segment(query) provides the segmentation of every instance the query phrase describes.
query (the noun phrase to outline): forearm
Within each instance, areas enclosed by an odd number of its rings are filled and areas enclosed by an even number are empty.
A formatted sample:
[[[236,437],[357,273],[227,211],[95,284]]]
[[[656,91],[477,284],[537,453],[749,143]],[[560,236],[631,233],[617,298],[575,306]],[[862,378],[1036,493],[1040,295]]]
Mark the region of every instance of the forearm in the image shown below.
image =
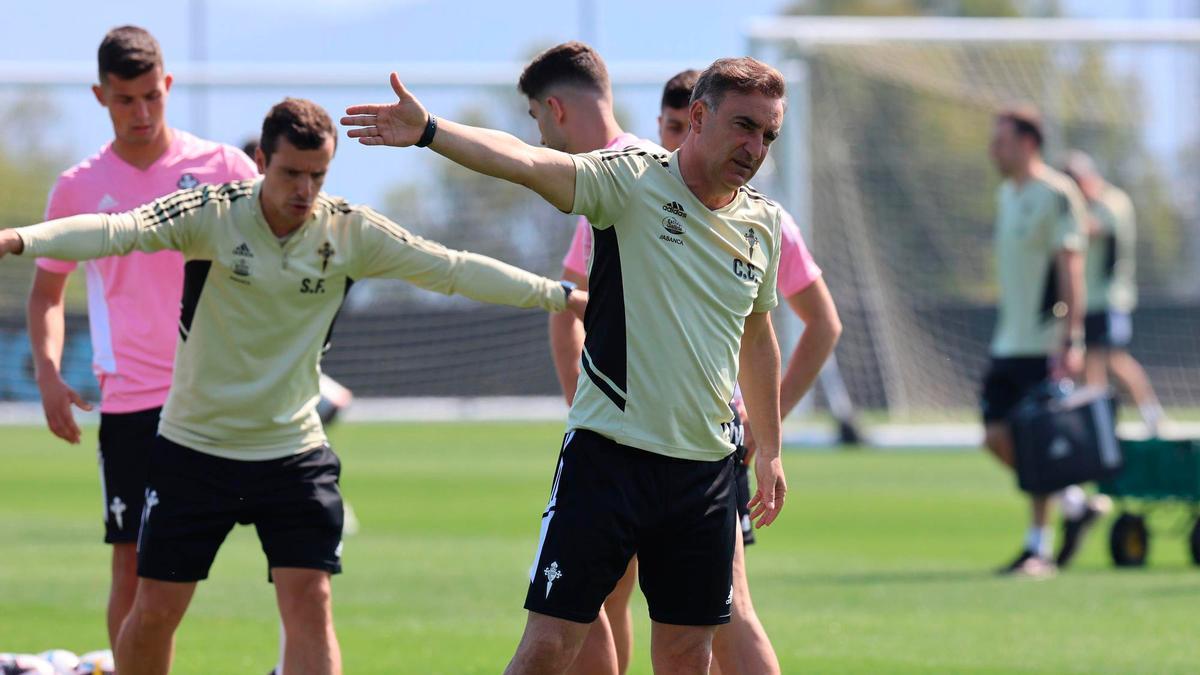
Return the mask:
[[[1082,338],[1084,327],[1085,301],[1085,290],[1083,282],[1083,256],[1075,251],[1060,253],[1062,263],[1059,268],[1061,294],[1059,299],[1066,305],[1065,321],[1067,329],[1066,339]]]
[[[112,215],[106,214],[84,214],[49,221],[35,225],[15,229],[23,243],[22,255],[53,258],[63,260],[86,260],[128,253],[136,247],[138,240],[138,227],[135,219],[130,213]]]
[[[571,211],[574,200],[574,167],[568,155],[544,148],[532,146],[505,132],[471,126],[439,119],[437,132],[429,148],[447,158],[474,171],[522,185],[533,190],[563,212]]]
[[[27,307],[27,322],[33,362],[37,379],[52,376],[57,377],[61,370],[61,358],[64,346],[65,324],[62,301],[56,302],[31,295]]]
[[[585,335],[582,323],[571,313],[556,313],[549,316],[549,336],[553,363],[566,401],[569,406],[573,401],[580,372],[580,361]]]
[[[811,389],[827,359],[832,352],[839,336],[840,331],[834,325],[827,323],[819,323],[806,326],[794,350],[780,388],[780,418],[785,418]]]
[[[742,341],[739,359],[740,380],[744,402],[760,453],[770,457],[779,455],[781,445],[780,404],[780,357],[774,333],[767,323],[767,329],[756,331]]]
[[[468,252],[458,252],[459,259],[454,263],[451,282],[446,292],[459,294],[478,301],[524,308],[539,307],[551,312],[559,312],[566,308],[566,295],[559,282],[534,274],[491,258]]]

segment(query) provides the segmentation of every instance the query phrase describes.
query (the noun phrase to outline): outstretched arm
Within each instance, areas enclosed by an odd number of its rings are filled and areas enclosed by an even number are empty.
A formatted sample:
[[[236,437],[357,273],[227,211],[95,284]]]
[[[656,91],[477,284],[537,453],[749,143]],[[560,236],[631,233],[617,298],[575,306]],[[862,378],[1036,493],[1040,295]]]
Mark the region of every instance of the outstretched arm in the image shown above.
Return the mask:
[[[437,118],[435,132],[429,147],[436,152],[469,169],[528,187],[561,211],[570,212],[574,207],[576,170],[570,155],[546,148],[532,146],[507,133],[464,125]],[[430,121],[430,115],[422,105],[404,86],[394,71],[390,81],[398,100],[390,104],[361,104],[348,107],[340,124],[351,127],[348,137],[359,139],[360,144],[405,147],[418,144]]]
[[[192,229],[204,219],[206,205],[219,206],[219,200],[209,201],[207,192],[214,186],[205,185],[195,189],[177,192],[131,211],[117,214],[80,214],[15,229],[0,230],[0,257],[9,254],[21,254],[65,260],[86,260],[127,254],[133,251],[152,252],[167,250],[186,251],[194,238]]]
[[[355,207],[361,216],[361,240],[358,244],[361,255],[357,260],[355,278],[379,277],[402,279],[422,288],[447,295],[458,294],[482,302],[526,308],[540,307],[550,312],[568,311],[582,318],[586,307],[587,293],[583,291],[567,292],[558,281],[542,277],[492,258],[466,251],[451,250],[437,242],[411,234],[402,227],[367,207]]]

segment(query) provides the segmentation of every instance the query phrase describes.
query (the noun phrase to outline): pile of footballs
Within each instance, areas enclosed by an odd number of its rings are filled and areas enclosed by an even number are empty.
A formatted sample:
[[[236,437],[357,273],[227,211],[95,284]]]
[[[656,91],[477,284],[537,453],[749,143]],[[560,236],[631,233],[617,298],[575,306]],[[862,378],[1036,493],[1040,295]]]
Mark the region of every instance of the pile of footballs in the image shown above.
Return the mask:
[[[113,656],[111,650],[92,651],[79,656],[69,650],[53,649],[39,654],[17,654],[0,652],[0,675],[112,675],[115,670]]]

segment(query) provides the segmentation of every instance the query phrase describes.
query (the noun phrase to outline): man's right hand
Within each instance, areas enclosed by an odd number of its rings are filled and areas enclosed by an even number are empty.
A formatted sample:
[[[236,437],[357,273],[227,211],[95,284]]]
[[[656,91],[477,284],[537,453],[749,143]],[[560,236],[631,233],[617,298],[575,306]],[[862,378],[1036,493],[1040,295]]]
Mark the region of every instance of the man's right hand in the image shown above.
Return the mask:
[[[38,383],[48,427],[54,435],[73,444],[80,443],[81,433],[71,409],[72,404],[85,411],[91,411],[94,407],[84,400],[81,396],[62,380],[59,374],[55,373],[38,379]]]
[[[9,254],[21,254],[24,249],[24,242],[14,229],[5,229],[0,231],[0,259]]]
[[[565,310],[570,312],[577,318],[582,321],[584,318],[589,297],[588,291],[575,289],[569,296]]]
[[[1078,382],[1082,382],[1084,367],[1084,356],[1085,352],[1083,347],[1068,345],[1064,350],[1051,359],[1050,368],[1051,379],[1055,380],[1068,379]]]
[[[391,85],[399,100],[391,104],[361,104],[349,106],[340,121],[343,126],[357,127],[348,131],[349,138],[358,138],[362,145],[385,145],[397,147],[407,147],[415,144],[421,139],[430,115],[417,99],[408,92],[396,73],[392,72],[390,76]]]

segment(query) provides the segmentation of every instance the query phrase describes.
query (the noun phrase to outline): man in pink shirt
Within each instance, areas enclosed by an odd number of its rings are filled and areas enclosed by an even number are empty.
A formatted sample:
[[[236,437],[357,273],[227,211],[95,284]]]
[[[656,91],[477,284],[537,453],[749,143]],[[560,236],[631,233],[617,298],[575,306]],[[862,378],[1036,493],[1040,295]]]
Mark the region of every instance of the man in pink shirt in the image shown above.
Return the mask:
[[[781,226],[782,244],[777,286],[781,295],[806,326],[781,383],[780,415],[784,418],[810,390],[841,333],[841,324],[832,298],[794,220],[785,212]],[[779,664],[772,645],[755,612],[750,595],[745,568],[744,546],[755,542],[747,505],[751,496],[747,466],[754,446],[739,395],[733,404],[739,415],[735,422],[743,424],[744,443],[738,443],[739,462],[737,480],[739,514],[743,536],[736,544],[733,568],[733,611],[730,623],[718,629],[714,638],[712,674],[721,675],[779,673]],[[699,72],[687,69],[670,79],[664,88],[658,125],[662,147],[672,152],[678,149],[689,131],[688,110]],[[582,322],[572,317],[552,316],[550,337],[555,363],[566,400],[570,403],[574,395],[584,337]],[[636,576],[636,557],[625,575],[604,604],[620,658],[620,672],[625,672],[632,649],[632,632],[628,604]],[[592,246],[592,228],[585,218],[580,218],[563,264],[563,278],[586,289]],[[594,661],[597,651],[584,649],[576,663],[578,673],[585,658]],[[632,144],[617,136],[606,147],[619,147]]]
[[[167,396],[173,368],[183,283],[183,257],[176,251],[94,260],[85,264],[94,372],[101,387],[99,453],[105,515],[105,542],[113,545],[111,586],[107,614],[108,632],[112,645],[133,601],[137,584],[136,545],[143,502],[149,449],[156,435],[160,410]],[[84,213],[125,211],[180,189],[253,177],[258,173],[254,164],[237,148],[207,141],[167,126],[164,113],[173,78],[164,72],[160,47],[152,35],[139,27],[124,26],[108,31],[98,50],[99,84],[92,86],[97,101],[109,111],[115,138],[95,154],[62,173],[49,195],[46,220]],[[75,262],[39,259],[28,305],[28,323],[37,380],[48,425],[53,434],[73,444],[81,437],[70,406],[93,409],[61,379],[60,367],[64,338],[64,291]]]

